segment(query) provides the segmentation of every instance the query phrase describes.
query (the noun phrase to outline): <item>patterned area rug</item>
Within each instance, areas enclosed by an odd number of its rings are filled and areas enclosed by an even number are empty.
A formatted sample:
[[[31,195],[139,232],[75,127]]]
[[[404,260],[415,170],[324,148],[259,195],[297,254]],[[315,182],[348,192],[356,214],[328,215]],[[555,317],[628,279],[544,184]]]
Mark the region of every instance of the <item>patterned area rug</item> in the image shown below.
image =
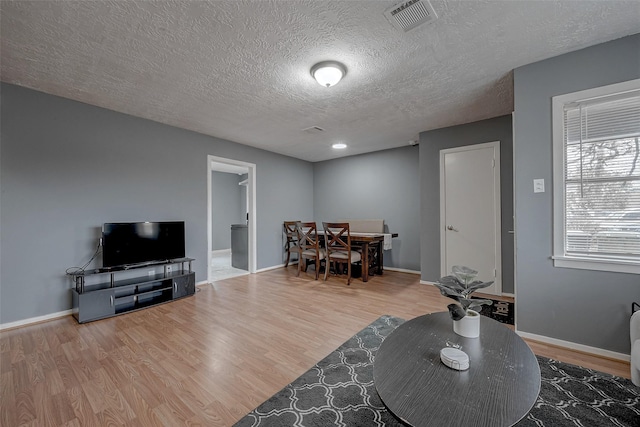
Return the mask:
[[[300,377],[277,393],[235,424],[234,427],[260,426],[299,426],[303,427],[324,426],[403,426],[386,409],[376,393],[373,381],[373,362],[375,354],[384,338],[405,321],[391,316],[382,316],[350,339]],[[530,413],[518,423],[517,427],[600,426],[640,427],[640,388],[634,386],[629,380],[538,356],[542,378],[540,396]]]

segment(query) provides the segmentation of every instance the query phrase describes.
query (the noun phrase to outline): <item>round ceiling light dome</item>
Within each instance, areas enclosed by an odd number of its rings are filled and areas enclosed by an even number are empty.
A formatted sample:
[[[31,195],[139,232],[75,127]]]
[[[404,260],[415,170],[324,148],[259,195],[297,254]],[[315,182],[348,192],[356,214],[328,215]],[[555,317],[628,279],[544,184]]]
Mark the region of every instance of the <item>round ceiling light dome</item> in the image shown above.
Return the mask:
[[[344,65],[336,61],[325,61],[314,65],[311,69],[311,74],[320,85],[327,87],[335,86],[346,74],[346,69]]]
[[[344,149],[348,146],[344,143],[336,143],[332,145],[332,148],[337,149]]]

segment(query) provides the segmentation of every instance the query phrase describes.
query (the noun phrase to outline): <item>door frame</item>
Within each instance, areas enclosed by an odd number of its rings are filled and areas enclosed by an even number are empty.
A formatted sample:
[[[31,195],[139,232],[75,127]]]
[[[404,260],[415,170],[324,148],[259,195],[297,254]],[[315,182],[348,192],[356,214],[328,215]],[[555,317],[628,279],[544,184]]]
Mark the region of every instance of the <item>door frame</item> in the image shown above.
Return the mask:
[[[211,269],[212,235],[212,180],[211,176],[213,171],[216,170],[213,166],[213,162],[225,164],[233,166],[247,168],[248,172],[247,185],[247,191],[248,203],[247,207],[248,213],[248,271],[252,274],[256,273],[257,265],[257,232],[256,221],[257,217],[256,210],[256,164],[209,155],[207,157],[207,259],[207,281],[211,283],[210,273]]]
[[[494,160],[493,167],[494,171],[493,178],[494,193],[496,196],[494,200],[494,207],[495,211],[494,220],[495,233],[494,237],[496,250],[495,259],[495,269],[496,295],[502,295],[502,258],[501,239],[502,235],[501,222],[501,211],[500,146],[500,141],[487,142],[487,143],[474,144],[439,150],[440,184],[440,244],[441,276],[445,276],[449,274],[446,267],[446,247],[445,243],[446,239],[445,180],[444,159],[445,155],[451,153],[469,151],[487,148],[493,148],[494,154]]]

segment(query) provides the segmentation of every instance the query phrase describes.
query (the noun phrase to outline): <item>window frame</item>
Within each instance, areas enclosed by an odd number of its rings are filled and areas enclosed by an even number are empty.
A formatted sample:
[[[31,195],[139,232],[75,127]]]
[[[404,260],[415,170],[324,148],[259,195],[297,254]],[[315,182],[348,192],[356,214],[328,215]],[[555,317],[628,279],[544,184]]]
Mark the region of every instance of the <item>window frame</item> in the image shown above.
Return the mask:
[[[570,268],[604,271],[640,274],[640,262],[633,260],[590,256],[568,255],[565,251],[565,158],[564,135],[564,106],[569,103],[640,89],[640,78],[624,82],[575,92],[552,97],[552,139],[553,149],[552,153],[553,161],[553,253],[552,257],[555,267]]]

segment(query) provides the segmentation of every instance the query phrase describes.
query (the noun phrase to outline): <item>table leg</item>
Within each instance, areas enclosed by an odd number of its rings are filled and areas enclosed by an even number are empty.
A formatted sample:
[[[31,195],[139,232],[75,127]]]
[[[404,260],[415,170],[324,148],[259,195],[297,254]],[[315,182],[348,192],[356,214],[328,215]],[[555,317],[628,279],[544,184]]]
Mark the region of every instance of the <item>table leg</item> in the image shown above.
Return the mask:
[[[362,247],[362,257],[361,261],[362,267],[361,266],[362,272],[362,278],[363,282],[367,282],[368,280],[369,268],[369,246],[368,242],[363,242]]]
[[[377,274],[383,275],[383,242],[378,240],[377,244],[378,262]]]

